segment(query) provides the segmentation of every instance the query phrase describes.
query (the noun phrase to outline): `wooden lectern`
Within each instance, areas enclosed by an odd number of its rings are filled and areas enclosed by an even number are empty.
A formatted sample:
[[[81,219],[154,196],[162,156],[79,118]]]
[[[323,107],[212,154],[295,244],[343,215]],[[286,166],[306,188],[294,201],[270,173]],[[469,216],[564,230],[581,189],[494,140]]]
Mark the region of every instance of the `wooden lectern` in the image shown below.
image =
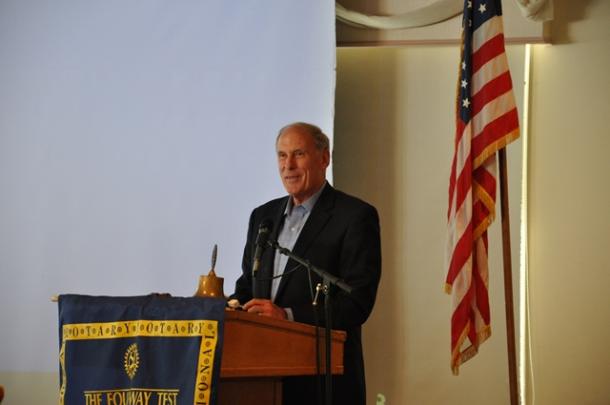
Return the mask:
[[[295,322],[274,319],[240,311],[227,310],[225,314],[223,350],[218,398],[218,405],[281,405],[282,387],[281,378],[285,376],[312,375],[316,374],[316,348],[315,327]],[[346,336],[345,332],[333,330],[331,349],[331,370],[333,374],[343,374],[343,346]],[[324,329],[320,328],[321,373],[324,373]]]

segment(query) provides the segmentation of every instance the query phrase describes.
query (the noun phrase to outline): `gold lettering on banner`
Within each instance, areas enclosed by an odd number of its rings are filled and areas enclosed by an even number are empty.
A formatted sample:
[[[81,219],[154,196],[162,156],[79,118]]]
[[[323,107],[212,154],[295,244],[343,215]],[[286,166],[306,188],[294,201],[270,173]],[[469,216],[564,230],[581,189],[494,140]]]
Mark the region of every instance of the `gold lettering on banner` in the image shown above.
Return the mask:
[[[102,405],[102,394],[100,393],[85,393],[85,405]]]
[[[179,392],[178,390],[173,390],[132,388],[130,389],[123,389],[99,391],[84,391],[85,405],[173,405],[177,405]]]
[[[64,324],[62,328],[62,343],[60,349],[60,365],[62,380],[60,388],[60,405],[64,405],[68,371],[65,364],[66,342],[80,340],[97,340],[140,337],[176,338],[201,337],[194,391],[194,405],[206,405],[210,403],[211,395],[211,388],[215,351],[218,341],[218,321],[206,320],[135,320],[130,321],[71,324]],[[100,391],[83,391],[85,405],[177,405],[179,392],[175,389],[157,389],[132,388]],[[136,344],[132,344],[125,353],[125,370],[132,379],[137,371],[139,360]]]
[[[158,400],[157,405],[176,405],[177,403],[177,393],[159,393],[158,396]]]
[[[202,331],[204,333],[201,341],[195,392],[194,405],[206,405],[210,403],[210,396],[212,380],[212,375],[214,360],[215,349],[217,341],[217,328],[211,324],[207,324]]]
[[[76,340],[109,339],[135,337],[199,337],[204,335],[208,329],[210,324],[216,325],[218,321],[204,320],[178,320],[166,321],[137,320],[132,321],[74,324],[67,324],[63,325],[62,334],[64,340]]]

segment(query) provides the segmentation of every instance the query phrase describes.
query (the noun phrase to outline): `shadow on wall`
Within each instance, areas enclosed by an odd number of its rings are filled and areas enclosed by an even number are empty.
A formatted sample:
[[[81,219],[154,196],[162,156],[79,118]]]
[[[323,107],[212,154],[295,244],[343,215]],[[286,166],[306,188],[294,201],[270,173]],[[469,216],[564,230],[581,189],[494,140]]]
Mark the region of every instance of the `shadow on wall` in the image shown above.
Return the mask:
[[[554,0],[554,18],[551,22],[551,40],[553,44],[567,44],[572,42],[570,34],[570,24],[581,21],[591,17],[587,12],[591,4],[605,0],[582,0],[578,1],[568,0]]]
[[[333,162],[333,169],[336,187],[364,199],[376,207],[380,215],[382,247],[382,276],[374,311],[364,327],[365,347],[402,347],[401,333],[375,333],[376,330],[384,330],[389,322],[405,314],[401,312],[402,305],[400,301],[402,296],[399,279],[399,252],[405,248],[394,245],[402,239],[399,235],[403,222],[397,223],[393,220],[401,215],[399,211],[404,204],[400,203],[396,185],[401,180],[397,177],[401,171],[396,169],[400,165],[399,154],[405,150],[400,147],[398,120],[396,116],[397,94],[396,87],[397,65],[392,59],[393,53],[389,50],[371,49],[338,49],[337,68],[337,84]],[[378,395],[371,388],[371,370],[388,370],[388,376],[403,366],[404,358],[385,350],[380,357],[365,354],[367,377],[367,396],[369,401]],[[389,380],[386,387],[378,386],[374,389],[386,393],[402,389]],[[362,77],[367,77],[367,83],[360,85]],[[354,114],[354,111],[366,111],[366,114]]]

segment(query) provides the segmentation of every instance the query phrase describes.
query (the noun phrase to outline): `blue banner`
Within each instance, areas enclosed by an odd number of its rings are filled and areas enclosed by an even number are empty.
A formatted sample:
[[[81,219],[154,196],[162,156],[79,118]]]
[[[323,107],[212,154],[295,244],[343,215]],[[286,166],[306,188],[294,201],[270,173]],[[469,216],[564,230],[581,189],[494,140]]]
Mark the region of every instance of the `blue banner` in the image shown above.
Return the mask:
[[[98,297],[78,295],[60,295],[59,300],[60,369],[60,404],[111,405],[207,405],[216,403],[216,389],[220,371],[225,300],[206,298],[183,298],[154,295],[135,297]]]

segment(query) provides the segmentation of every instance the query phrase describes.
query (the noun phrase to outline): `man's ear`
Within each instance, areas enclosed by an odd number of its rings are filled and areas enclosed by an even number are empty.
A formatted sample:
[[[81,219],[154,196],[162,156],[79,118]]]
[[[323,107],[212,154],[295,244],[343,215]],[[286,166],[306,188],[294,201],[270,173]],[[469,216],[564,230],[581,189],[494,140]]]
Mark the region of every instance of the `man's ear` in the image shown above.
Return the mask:
[[[325,149],[323,152],[322,156],[323,162],[325,168],[329,166],[330,162],[330,153],[329,149]]]

